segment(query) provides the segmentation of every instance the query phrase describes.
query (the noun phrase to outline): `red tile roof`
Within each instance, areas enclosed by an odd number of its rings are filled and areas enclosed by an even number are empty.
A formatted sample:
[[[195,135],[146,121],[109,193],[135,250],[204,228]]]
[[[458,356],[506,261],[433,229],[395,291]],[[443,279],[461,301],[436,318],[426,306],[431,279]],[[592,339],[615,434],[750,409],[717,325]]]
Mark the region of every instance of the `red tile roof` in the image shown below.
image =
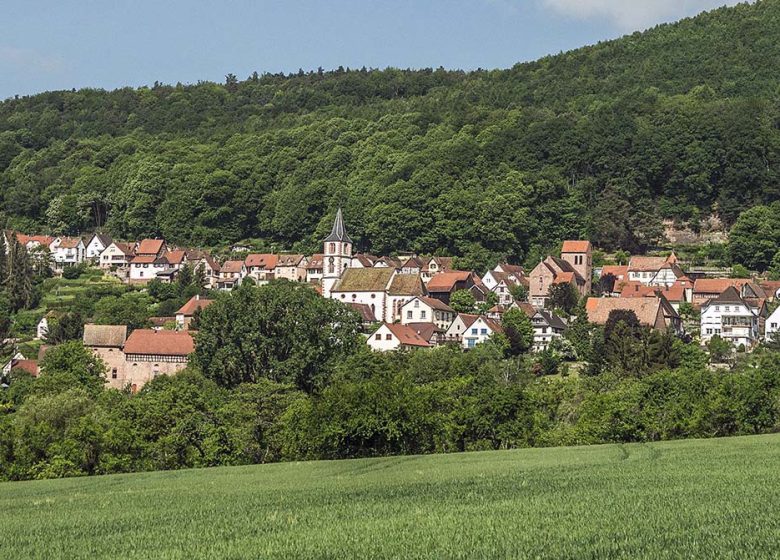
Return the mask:
[[[140,242],[136,251],[136,254],[149,254],[158,255],[162,250],[164,244],[164,240],[158,239],[145,239]]]
[[[177,315],[182,314],[186,316],[193,316],[196,310],[201,309],[201,310],[207,307],[214,302],[213,300],[205,299],[198,295],[194,296],[187,302],[177,311]]]
[[[452,271],[433,275],[429,281],[427,287],[430,292],[451,292],[457,283],[467,281],[472,273],[468,271]]]
[[[322,254],[313,254],[310,258],[305,268],[309,270],[316,269],[322,269],[323,265],[324,255]]]
[[[220,272],[225,273],[239,273],[243,271],[244,261],[236,260],[230,260],[221,265]]]
[[[740,287],[752,281],[749,279],[714,278],[700,278],[695,281],[693,289],[694,293],[716,294],[720,294],[731,286]]]
[[[186,252],[182,250],[176,250],[172,251],[168,251],[165,256],[169,263],[170,264],[182,264],[185,260],[186,256]]]
[[[271,254],[249,254],[245,259],[244,263],[248,268],[253,267],[259,268],[270,271],[274,269],[277,265],[278,259],[277,255]]]
[[[131,258],[130,262],[134,264],[147,264],[154,263],[158,258],[154,255],[138,255]]]
[[[390,331],[400,342],[403,346],[428,347],[432,346],[429,342],[419,335],[415,329],[407,325],[385,323],[385,325]]]
[[[138,354],[168,356],[186,356],[192,353],[194,349],[194,341],[192,337],[188,332],[166,331],[159,331],[148,329],[136,329],[130,335],[125,343],[124,348],[125,354]]]
[[[567,240],[563,242],[561,253],[585,253],[591,250],[591,246],[590,241],[584,240]]]
[[[82,241],[81,238],[65,237],[61,237],[59,247],[66,249],[72,249],[77,248],[80,242]]]
[[[627,278],[628,274],[628,265],[606,265],[602,267],[601,277],[603,277],[609,274],[613,275],[616,279]]]

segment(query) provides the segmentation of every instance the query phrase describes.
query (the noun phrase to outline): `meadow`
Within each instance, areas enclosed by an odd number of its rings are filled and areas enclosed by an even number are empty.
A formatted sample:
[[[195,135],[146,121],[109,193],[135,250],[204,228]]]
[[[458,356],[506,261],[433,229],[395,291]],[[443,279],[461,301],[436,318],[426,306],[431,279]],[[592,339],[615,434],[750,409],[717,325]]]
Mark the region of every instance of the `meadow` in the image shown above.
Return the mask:
[[[780,539],[780,435],[642,444],[612,445],[352,460],[289,463],[0,484],[0,555],[4,558],[150,558],[173,559],[210,558],[674,558],[776,558]]]

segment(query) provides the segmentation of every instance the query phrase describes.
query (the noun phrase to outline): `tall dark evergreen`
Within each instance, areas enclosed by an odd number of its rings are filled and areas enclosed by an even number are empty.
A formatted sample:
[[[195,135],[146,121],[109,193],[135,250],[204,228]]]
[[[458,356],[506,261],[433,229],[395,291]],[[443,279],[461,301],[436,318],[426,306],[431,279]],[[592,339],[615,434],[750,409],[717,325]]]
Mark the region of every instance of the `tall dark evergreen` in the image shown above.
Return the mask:
[[[32,302],[34,293],[33,280],[34,273],[32,264],[28,253],[24,245],[18,242],[17,237],[12,235],[9,247],[5,285],[9,300],[11,309],[17,311],[29,306]]]

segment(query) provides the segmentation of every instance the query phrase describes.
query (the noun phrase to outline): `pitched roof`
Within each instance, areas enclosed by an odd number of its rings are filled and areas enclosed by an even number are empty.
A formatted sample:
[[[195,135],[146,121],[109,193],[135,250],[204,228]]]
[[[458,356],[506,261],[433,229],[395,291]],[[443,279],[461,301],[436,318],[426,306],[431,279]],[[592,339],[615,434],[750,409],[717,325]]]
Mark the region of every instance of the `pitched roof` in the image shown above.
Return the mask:
[[[645,256],[632,256],[629,261],[628,270],[633,271],[644,271],[648,272],[657,271],[664,267],[664,265],[670,263],[669,258],[665,257]]]
[[[368,268],[373,267],[375,263],[379,258],[371,254],[361,253],[356,253],[352,258],[357,260],[364,267]]]
[[[415,255],[408,258],[402,263],[402,268],[415,268],[422,269],[425,263],[421,258]]]
[[[425,272],[429,272],[431,262],[435,262],[438,266],[437,269],[437,273],[440,272],[452,271],[453,265],[454,257],[445,257],[435,256],[428,259],[426,259],[422,270]]]
[[[324,256],[323,254],[313,254],[309,259],[305,269],[310,270],[315,269],[319,269],[323,268]]]
[[[78,247],[78,246],[82,241],[82,239],[77,237],[61,237],[60,240],[59,248],[69,249],[73,249]]]
[[[478,318],[479,320],[479,315],[473,314],[459,313],[458,316],[463,323],[465,328],[470,327]]]
[[[567,325],[565,321],[561,318],[555,314],[545,310],[540,310],[536,312],[536,315],[540,315],[544,320],[546,324],[553,328],[562,329],[566,329]]]
[[[616,279],[625,278],[628,273],[628,265],[606,265],[602,267],[601,276],[603,277],[609,274],[613,275]]]
[[[484,316],[478,317],[494,332],[503,333],[503,328],[500,323],[494,320]]]
[[[163,250],[164,240],[158,239],[143,239],[139,244],[136,250],[136,254],[152,254],[157,255]]]
[[[339,242],[352,243],[352,241],[347,234],[344,224],[341,208],[340,207],[337,211],[333,226],[330,235],[324,239],[325,242]]]
[[[195,295],[182,306],[176,313],[181,314],[185,316],[193,316],[196,310],[205,308],[212,304],[214,300],[210,300],[202,297],[198,295]]]
[[[172,251],[168,251],[165,255],[165,258],[169,264],[181,264],[185,261],[186,257],[186,252],[182,250],[176,250]]]
[[[149,329],[135,329],[125,342],[124,349],[125,354],[137,354],[171,356],[186,356],[193,352],[194,348],[194,341],[192,337],[188,332],[168,331],[160,331]]]
[[[395,273],[395,270],[390,268],[348,268],[334,287],[331,292],[375,292],[384,291],[387,287]]]
[[[136,255],[130,259],[130,262],[134,264],[148,264],[155,263],[159,258],[155,255]]]
[[[564,271],[556,274],[553,282],[555,284],[570,283],[577,278],[574,272]]]
[[[253,267],[261,268],[265,270],[272,270],[277,266],[278,258],[276,254],[250,254],[245,257],[244,263],[248,268]]]
[[[752,281],[748,279],[714,278],[701,278],[694,281],[693,292],[699,294],[719,294],[726,290],[729,286],[740,287]]]
[[[221,265],[220,272],[227,273],[239,273],[243,271],[244,261],[238,260],[230,260]]]
[[[388,291],[389,295],[398,295],[419,296],[425,294],[425,288],[421,278],[418,274],[396,274],[391,283]]]
[[[301,262],[304,258],[304,255],[300,254],[281,254],[277,256],[277,261],[276,266],[291,267],[295,267],[299,266]]]
[[[55,241],[55,238],[51,236],[41,235],[27,235],[17,232],[10,232],[10,235],[8,235],[9,241],[11,235],[15,235],[17,242],[23,245],[33,244],[33,243],[48,247],[52,243]]]
[[[433,275],[429,281],[427,287],[430,292],[451,292],[457,283],[466,281],[470,278],[472,273],[468,271],[451,271]]]
[[[589,298],[586,303],[586,311],[590,322],[596,324],[605,324],[609,317],[610,312],[614,310],[622,310],[633,311],[639,320],[640,324],[653,327],[655,326],[657,317],[662,307],[661,299],[652,297],[643,297],[639,298]]]
[[[563,242],[561,252],[562,254],[567,253],[585,253],[591,250],[591,242],[587,240],[567,240]]]
[[[407,326],[412,328],[424,341],[430,342],[438,332],[441,332],[434,323],[408,323]]]
[[[106,347],[121,348],[127,338],[127,325],[106,325],[84,324],[83,342],[84,346],[93,347]]]
[[[761,288],[763,289],[766,295],[770,297],[774,297],[776,293],[780,290],[780,281],[765,280],[760,283]]]
[[[449,306],[440,300],[424,296],[417,296],[419,300],[433,309],[435,309],[447,312],[455,313],[454,309]]]
[[[133,243],[114,242],[114,244],[118,250],[127,256],[132,256],[135,252],[135,244]]]
[[[400,341],[401,345],[407,346],[424,347],[429,347],[432,345],[426,340],[413,328],[407,325],[383,323],[396,338]]]
[[[97,238],[98,240],[104,248],[109,246],[113,241],[111,237],[107,234],[100,232],[95,232],[89,242],[91,243],[93,239]]]
[[[350,307],[360,315],[362,321],[367,323],[371,323],[376,322],[376,319],[374,313],[369,305],[367,304],[353,302],[349,302],[345,304]]]
[[[743,304],[747,305],[737,290],[734,286],[730,286],[717,296],[717,297],[710,300],[709,304],[728,304],[730,303]]]

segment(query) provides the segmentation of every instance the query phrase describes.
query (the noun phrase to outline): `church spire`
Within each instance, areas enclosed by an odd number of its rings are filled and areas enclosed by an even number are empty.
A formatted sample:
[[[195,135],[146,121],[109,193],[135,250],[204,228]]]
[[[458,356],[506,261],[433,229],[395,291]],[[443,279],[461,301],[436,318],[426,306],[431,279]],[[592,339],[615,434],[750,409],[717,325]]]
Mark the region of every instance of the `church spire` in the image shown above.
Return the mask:
[[[327,242],[339,242],[352,243],[352,241],[347,234],[344,224],[341,208],[338,208],[331,233],[324,241]]]

